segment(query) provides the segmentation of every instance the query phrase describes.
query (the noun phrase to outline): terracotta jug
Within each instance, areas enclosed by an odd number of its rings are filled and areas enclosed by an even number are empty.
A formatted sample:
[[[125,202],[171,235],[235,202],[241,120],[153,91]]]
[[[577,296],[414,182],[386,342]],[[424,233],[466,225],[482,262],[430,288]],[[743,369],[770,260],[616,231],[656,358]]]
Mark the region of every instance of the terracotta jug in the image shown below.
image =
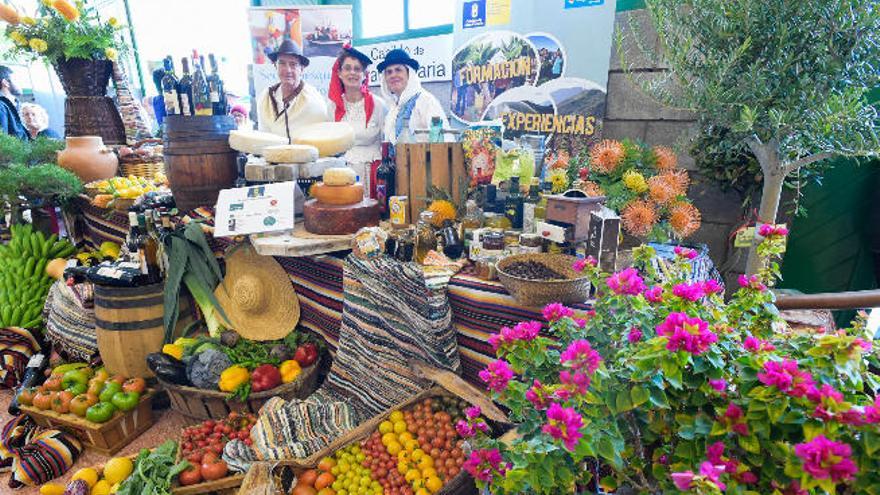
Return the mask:
[[[60,166],[74,173],[85,183],[108,178],[115,176],[118,168],[118,158],[111,150],[105,147],[101,136],[80,136],[66,138],[67,147],[58,153],[57,161]]]

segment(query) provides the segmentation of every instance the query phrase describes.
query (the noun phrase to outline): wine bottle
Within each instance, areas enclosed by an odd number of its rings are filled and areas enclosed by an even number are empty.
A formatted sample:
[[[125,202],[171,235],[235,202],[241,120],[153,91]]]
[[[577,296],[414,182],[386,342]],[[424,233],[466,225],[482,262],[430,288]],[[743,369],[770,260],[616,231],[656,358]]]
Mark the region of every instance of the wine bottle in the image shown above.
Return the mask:
[[[195,49],[193,52],[193,62],[194,66],[192,87],[194,115],[201,116],[212,115],[212,110],[209,91],[207,83],[199,57]]]
[[[192,98],[192,78],[189,71],[189,60],[184,56],[181,60],[182,66],[182,75],[178,83],[178,92],[180,100],[182,115],[189,116],[193,115]]]
[[[212,110],[214,115],[226,115],[227,111],[226,104],[226,97],[223,83],[218,73],[218,66],[214,54],[209,54],[209,61],[211,68],[211,73],[207,79],[209,90],[210,99],[212,104]]]
[[[165,74],[162,79],[161,83],[165,108],[167,115],[181,115],[179,96],[177,91],[178,85],[178,81],[174,73],[173,62],[169,55],[164,61]]]
[[[10,415],[17,416],[21,411],[19,405],[18,396],[24,389],[35,386],[37,382],[42,374],[43,369],[48,366],[48,359],[42,354],[35,354],[30,359],[27,364],[25,372],[20,385],[17,390],[7,410]]]
[[[510,221],[513,229],[523,229],[523,209],[524,201],[520,189],[520,178],[516,176],[510,178],[510,184],[508,194],[505,200],[504,206],[505,210],[505,214]]]
[[[389,198],[395,195],[395,170],[391,150],[391,143],[382,143],[382,162],[376,172],[376,199],[379,205],[381,218],[386,220],[389,216]]]
[[[161,279],[159,263],[158,242],[150,233],[148,228],[145,214],[138,214],[137,217],[139,229],[139,235],[137,241],[140,250],[143,254],[141,268],[143,274],[146,282],[150,284],[159,282]]]
[[[536,212],[537,206],[540,200],[540,186],[539,179],[535,177],[531,182],[528,196],[523,203],[523,233],[534,233],[536,230]]]

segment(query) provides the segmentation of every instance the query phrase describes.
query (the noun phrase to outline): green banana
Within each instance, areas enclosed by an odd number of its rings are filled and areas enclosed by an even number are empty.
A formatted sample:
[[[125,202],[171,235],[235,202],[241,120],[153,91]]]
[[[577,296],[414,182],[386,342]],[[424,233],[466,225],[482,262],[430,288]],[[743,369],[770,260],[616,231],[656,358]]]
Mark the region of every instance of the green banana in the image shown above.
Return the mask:
[[[65,241],[66,246],[57,253],[56,252],[55,258],[67,258],[74,253],[76,249],[74,245],[70,243]]]
[[[7,324],[9,326],[16,326],[20,323],[21,313],[21,308],[17,306],[12,312],[9,320]]]
[[[47,258],[41,258],[37,264],[34,270],[33,275],[41,279],[46,276],[45,272],[45,268],[48,262]]]
[[[60,365],[56,367],[52,370],[52,374],[63,374],[67,372],[83,368],[88,367],[88,364],[83,362],[77,362],[73,363],[68,363]]]

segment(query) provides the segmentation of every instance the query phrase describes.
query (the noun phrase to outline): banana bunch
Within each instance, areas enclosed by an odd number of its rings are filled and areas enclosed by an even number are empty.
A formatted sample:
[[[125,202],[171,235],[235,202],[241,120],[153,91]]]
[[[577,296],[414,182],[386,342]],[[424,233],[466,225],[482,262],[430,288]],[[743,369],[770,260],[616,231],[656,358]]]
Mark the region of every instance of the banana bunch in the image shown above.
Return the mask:
[[[42,232],[34,232],[30,224],[11,226],[12,238],[8,244],[0,245],[0,327],[15,326],[26,328],[34,328],[42,324],[42,311],[48,291],[54,280],[47,275],[45,269],[47,263],[54,258],[66,258],[74,253],[75,248],[68,240],[60,239],[54,234],[46,238]]]

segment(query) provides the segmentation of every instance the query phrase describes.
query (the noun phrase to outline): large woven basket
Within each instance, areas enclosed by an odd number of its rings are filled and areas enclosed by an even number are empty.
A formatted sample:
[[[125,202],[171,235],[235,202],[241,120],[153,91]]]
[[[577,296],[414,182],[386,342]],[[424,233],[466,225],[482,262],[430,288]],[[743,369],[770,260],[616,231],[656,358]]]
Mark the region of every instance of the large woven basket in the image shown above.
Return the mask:
[[[228,399],[228,393],[172,384],[159,379],[160,384],[167,390],[171,401],[171,408],[188,417],[200,419],[223,419],[232,411],[257,414],[261,406],[272,397],[279,397],[286,400],[306,398],[314,392],[316,388],[321,360],[312,365],[303,369],[300,375],[294,381],[263,392],[251,393],[246,402]]]
[[[590,283],[587,277],[575,271],[572,267],[577,258],[566,255],[539,253],[527,253],[505,257],[496,264],[499,280],[513,297],[521,304],[532,307],[540,307],[552,302],[571,303],[582,303],[588,299],[590,291]],[[504,270],[514,263],[527,261],[538,262],[566,277],[564,280],[534,280],[513,276]]]
[[[149,163],[147,162],[140,162],[138,163],[124,163],[120,164],[121,171],[121,175],[126,177],[132,175],[149,179],[154,179],[158,173],[165,174],[165,169],[164,162]]]
[[[105,96],[107,87],[112,73],[112,62],[108,60],[99,60],[75,58],[57,62],[53,65],[67,96]]]

